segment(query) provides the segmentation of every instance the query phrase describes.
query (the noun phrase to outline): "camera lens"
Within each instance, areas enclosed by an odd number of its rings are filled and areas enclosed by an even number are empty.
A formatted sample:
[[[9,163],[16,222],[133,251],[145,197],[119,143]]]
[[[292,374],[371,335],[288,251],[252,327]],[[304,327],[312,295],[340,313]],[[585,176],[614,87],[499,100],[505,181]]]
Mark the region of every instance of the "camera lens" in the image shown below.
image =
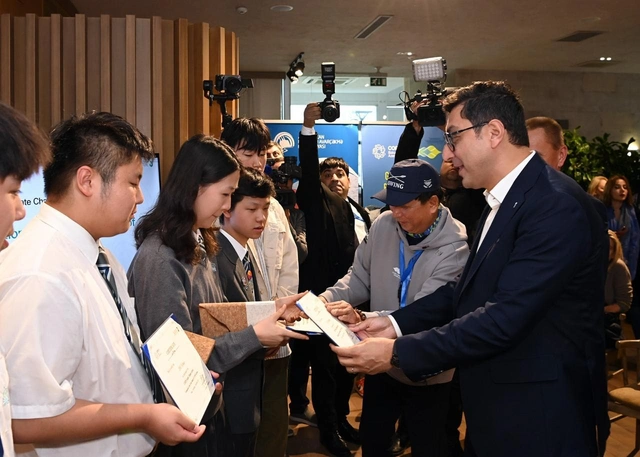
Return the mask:
[[[225,89],[227,93],[231,94],[235,94],[239,92],[242,88],[242,83],[240,78],[238,77],[228,77],[225,82]]]
[[[339,116],[338,110],[336,109],[335,105],[328,105],[323,108],[322,114],[322,118],[327,122],[334,122]]]

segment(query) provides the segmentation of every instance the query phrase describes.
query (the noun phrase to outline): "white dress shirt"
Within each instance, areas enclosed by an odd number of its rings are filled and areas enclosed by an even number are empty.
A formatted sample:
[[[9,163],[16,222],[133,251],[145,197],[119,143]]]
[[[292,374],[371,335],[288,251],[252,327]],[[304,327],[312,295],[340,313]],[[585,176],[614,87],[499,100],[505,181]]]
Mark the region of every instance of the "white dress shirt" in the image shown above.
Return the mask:
[[[9,380],[4,357],[4,351],[0,345],[0,402],[0,438],[4,453],[4,457],[14,457],[13,439],[11,425],[11,416],[9,396]]]
[[[490,191],[486,190],[483,193],[488,204],[491,210],[485,221],[481,235],[477,248],[481,245],[499,209],[507,194],[522,171],[536,153],[534,150],[526,158],[496,184]]]
[[[122,319],[105,281],[97,269],[98,244],[84,228],[51,206],[43,204],[39,213],[27,226],[16,241],[0,255],[0,345],[4,346],[10,381],[11,411],[15,419],[47,418],[65,413],[75,404],[76,398],[99,403],[116,404],[153,403],[152,395],[144,369],[125,336]],[[81,457],[146,456],[154,447],[154,438],[142,433],[130,432],[75,444],[55,447],[35,447],[37,456]],[[115,258],[107,252],[120,297],[131,321],[137,328],[137,321],[133,300],[128,296],[125,272]]]

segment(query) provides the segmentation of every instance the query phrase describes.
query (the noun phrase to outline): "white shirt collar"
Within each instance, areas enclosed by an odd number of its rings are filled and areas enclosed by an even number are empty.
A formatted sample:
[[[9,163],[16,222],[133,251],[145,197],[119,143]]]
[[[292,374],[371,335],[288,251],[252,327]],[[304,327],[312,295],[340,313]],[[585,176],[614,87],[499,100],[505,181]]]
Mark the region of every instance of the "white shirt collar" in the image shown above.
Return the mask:
[[[241,261],[243,260],[247,252],[247,248],[246,246],[242,246],[239,242],[228,233],[224,230],[224,226],[220,231],[229,241],[236,252],[238,256]]]
[[[490,190],[485,190],[483,193],[488,204],[493,209],[497,209],[504,200],[507,194],[520,174],[536,153],[534,150],[510,172],[505,176]]]
[[[41,207],[39,214],[36,216],[44,223],[54,228],[66,237],[70,239],[73,244],[77,246],[84,255],[93,263],[97,262],[98,254],[98,248],[99,244],[86,229],[63,213],[49,205],[45,203]]]

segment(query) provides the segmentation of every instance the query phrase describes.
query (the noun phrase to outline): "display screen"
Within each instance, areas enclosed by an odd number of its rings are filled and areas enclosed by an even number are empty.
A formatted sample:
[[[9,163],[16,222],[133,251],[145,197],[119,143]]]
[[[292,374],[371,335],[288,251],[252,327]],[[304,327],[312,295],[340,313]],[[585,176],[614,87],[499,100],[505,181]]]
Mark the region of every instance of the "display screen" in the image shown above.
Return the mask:
[[[144,202],[138,206],[136,216],[127,232],[113,237],[102,239],[102,244],[112,252],[126,270],[129,266],[136,251],[134,239],[134,231],[137,220],[148,212],[154,206],[160,191],[160,181],[159,158],[157,154],[154,160],[144,164],[143,176],[140,184],[144,198]],[[14,222],[14,233],[6,238],[9,244],[16,239],[27,224],[38,213],[41,206],[46,200],[42,171],[22,182],[21,195],[26,211],[25,219]]]

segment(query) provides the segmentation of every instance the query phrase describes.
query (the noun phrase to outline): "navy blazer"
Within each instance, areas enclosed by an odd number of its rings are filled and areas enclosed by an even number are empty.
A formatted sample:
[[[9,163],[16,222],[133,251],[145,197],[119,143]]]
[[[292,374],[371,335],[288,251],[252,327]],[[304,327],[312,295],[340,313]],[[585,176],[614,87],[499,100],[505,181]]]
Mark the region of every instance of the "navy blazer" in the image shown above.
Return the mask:
[[[415,333],[398,339],[395,347],[402,368],[412,379],[420,379],[445,368],[458,367],[467,424],[468,455],[499,457],[602,456],[609,431],[606,401],[603,330],[603,299],[608,240],[604,222],[586,193],[571,179],[547,166],[536,154],[519,175],[503,202],[479,249],[477,237],[465,269],[458,283],[445,286],[393,314],[404,335]],[[488,208],[480,223],[486,219]]]
[[[259,350],[226,373],[224,392],[224,402],[225,412],[231,433],[238,434],[251,433],[257,430],[260,422],[262,402],[262,393],[264,374],[264,362],[265,350]],[[218,232],[216,236],[220,249],[216,257],[221,286],[226,297],[229,302],[243,302],[250,301],[245,288],[246,282],[246,276],[243,265],[234,248],[226,237]],[[259,292],[255,286],[256,301],[260,300]],[[255,265],[256,260],[251,257],[251,262]]]

